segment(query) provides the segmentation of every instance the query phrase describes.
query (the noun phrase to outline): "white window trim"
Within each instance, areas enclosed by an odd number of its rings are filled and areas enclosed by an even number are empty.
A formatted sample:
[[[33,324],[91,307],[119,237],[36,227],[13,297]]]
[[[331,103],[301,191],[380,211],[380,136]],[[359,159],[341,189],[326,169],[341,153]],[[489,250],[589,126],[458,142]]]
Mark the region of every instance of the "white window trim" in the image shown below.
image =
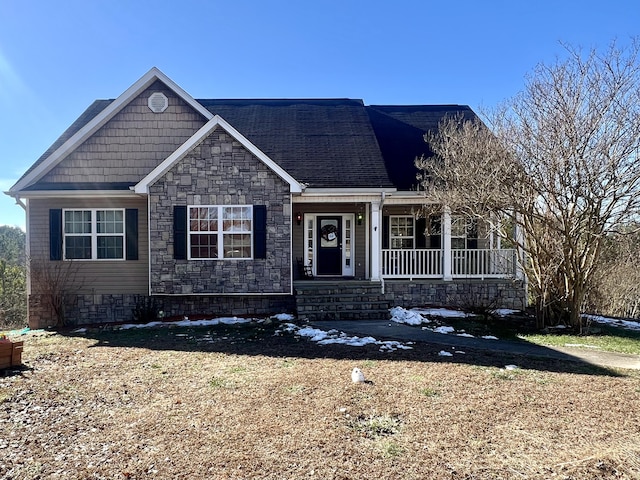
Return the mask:
[[[399,240],[412,239],[412,247],[408,248],[398,248],[404,250],[411,250],[416,248],[416,224],[415,217],[410,215],[391,215],[389,218],[389,248],[395,250],[399,249],[393,247],[393,239],[401,239]],[[411,219],[413,235],[411,236],[402,236],[393,235],[393,219],[399,219],[397,218]]]
[[[451,231],[452,249],[457,250],[469,249],[469,241],[474,239],[474,237],[470,237],[470,234],[472,227],[473,218],[463,215],[451,215]],[[463,222],[464,231],[464,235],[454,235],[454,223],[457,227],[458,222]],[[453,240],[464,240],[464,247],[453,247]]]
[[[254,230],[253,205],[187,205],[187,259],[195,261],[209,261],[213,260],[222,261],[245,261],[254,259]],[[215,258],[192,257],[191,252],[191,236],[194,234],[208,234],[217,235],[217,251],[223,255]],[[248,218],[251,223],[251,227],[250,231],[231,231],[225,232],[223,229],[223,210],[226,208],[249,208],[249,216]],[[217,208],[218,229],[215,231],[191,231],[191,210],[198,208]],[[245,234],[250,235],[250,250],[251,252],[249,257],[224,257],[224,235]]]
[[[126,212],[124,208],[69,208],[62,210],[62,228],[63,246],[62,244],[63,259],[67,261],[96,261],[100,262],[125,261],[127,257],[126,252]],[[106,211],[118,211],[122,212],[122,233],[97,233],[97,211],[103,212]],[[91,233],[65,233],[66,221],[66,212],[77,212],[75,211],[87,212],[91,212]],[[67,258],[66,253],[66,241],[67,237],[91,237],[91,258]],[[122,250],[123,254],[121,258],[98,258],[98,237],[122,237]]]

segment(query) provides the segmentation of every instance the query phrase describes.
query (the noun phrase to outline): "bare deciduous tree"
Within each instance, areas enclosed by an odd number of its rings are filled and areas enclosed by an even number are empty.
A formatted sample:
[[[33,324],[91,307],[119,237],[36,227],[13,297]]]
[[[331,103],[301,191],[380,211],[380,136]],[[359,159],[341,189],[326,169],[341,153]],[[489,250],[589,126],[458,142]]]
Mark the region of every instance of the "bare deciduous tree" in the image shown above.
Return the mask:
[[[635,39],[628,48],[619,48],[614,42],[604,54],[594,50],[585,55],[580,50],[566,46],[567,57],[551,65],[539,64],[526,82],[524,91],[487,115],[487,124],[451,118],[444,121],[438,132],[426,136],[434,155],[416,162],[423,172],[422,183],[429,201],[437,201],[455,210],[485,219],[506,218],[523,231],[525,240],[518,247],[528,255],[524,264],[538,311],[539,323],[566,321],[576,328],[581,328],[581,311],[589,285],[597,271],[605,237],[635,219],[640,209],[640,85],[639,42]]]

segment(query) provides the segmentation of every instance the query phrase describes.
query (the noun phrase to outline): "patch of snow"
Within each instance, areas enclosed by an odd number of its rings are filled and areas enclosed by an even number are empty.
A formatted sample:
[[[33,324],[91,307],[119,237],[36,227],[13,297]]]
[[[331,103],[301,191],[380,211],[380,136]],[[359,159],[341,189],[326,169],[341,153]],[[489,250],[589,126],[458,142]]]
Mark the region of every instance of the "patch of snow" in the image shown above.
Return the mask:
[[[249,323],[253,320],[245,318],[229,317],[222,317],[220,318],[209,319],[199,320],[184,320],[170,323],[177,326],[216,326],[222,324],[227,325],[231,325]]]
[[[283,322],[286,321],[290,321],[294,319],[296,317],[295,316],[291,314],[281,313],[280,314],[274,315],[272,318],[279,321]]]
[[[447,334],[455,332],[455,331],[454,327],[448,326],[440,326],[433,329],[431,330],[434,331],[436,333]]]
[[[151,322],[144,324],[124,324],[117,327],[121,330],[135,329],[144,328],[149,328],[159,326],[163,324],[163,322],[157,321],[153,321],[155,322]]]
[[[423,323],[429,323],[429,320],[424,318],[419,312],[413,309],[412,310],[408,310],[398,306],[390,309],[391,316],[391,320],[397,323],[412,325],[420,325]]]
[[[454,310],[445,308],[428,308],[424,309],[420,308],[416,308],[411,310],[422,315],[426,315],[430,316],[446,318],[464,318],[470,315],[466,313],[458,310]]]
[[[488,335],[480,337],[484,339],[494,340],[498,340],[499,339],[495,336],[491,335]]]
[[[288,323],[284,323],[276,334],[282,332],[293,333],[308,338],[312,341],[316,342],[320,345],[340,344],[344,345],[357,347],[374,344],[380,346],[380,351],[389,352],[395,351],[399,349],[413,349],[408,343],[403,343],[396,341],[381,341],[369,336],[365,337],[349,336],[344,333],[334,329],[327,331],[311,327],[299,327],[294,324]]]
[[[304,337],[309,337],[311,341],[319,342],[326,339],[329,335],[329,332],[314,328],[310,327],[305,327],[298,330],[297,334]]]
[[[382,343],[380,347],[380,351],[394,351],[400,349],[406,350],[413,349],[409,344],[404,344],[400,342],[396,341],[387,341]],[[411,343],[413,342],[409,342],[407,343]]]
[[[212,319],[192,320],[187,319],[170,322],[165,322],[155,321],[143,324],[124,324],[117,327],[121,330],[158,327],[162,325],[169,326],[216,326],[222,324],[227,325],[231,325],[247,323],[255,321],[252,319],[233,317],[221,317]]]
[[[72,333],[85,333],[87,332],[87,328],[80,328],[73,330]]]
[[[442,350],[437,354],[440,356],[452,357],[453,355],[453,353],[443,350]]]
[[[520,368],[516,365],[510,364],[511,365],[507,365],[503,368],[506,370],[516,370]]]
[[[497,315],[502,317],[518,313],[521,311],[511,309],[501,308],[502,309],[497,309],[492,311]]]
[[[597,315],[585,315],[587,314],[581,316],[588,320],[598,323],[609,325],[626,329],[631,330],[640,331],[640,322],[636,321],[620,319],[605,317]]]
[[[474,335],[464,332],[462,333],[457,333],[456,335],[461,337],[474,338],[475,338]]]

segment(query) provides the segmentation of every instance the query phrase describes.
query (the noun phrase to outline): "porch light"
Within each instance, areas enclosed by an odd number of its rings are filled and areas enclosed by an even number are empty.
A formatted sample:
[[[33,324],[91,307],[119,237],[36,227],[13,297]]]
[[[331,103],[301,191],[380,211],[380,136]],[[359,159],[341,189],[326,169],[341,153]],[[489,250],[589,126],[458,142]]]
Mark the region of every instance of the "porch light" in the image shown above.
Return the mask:
[[[361,225],[362,223],[363,217],[363,213],[361,212],[360,211],[357,215],[357,219],[358,225]]]
[[[302,215],[299,211],[298,213],[297,211],[296,216],[297,225],[300,225],[302,220]]]

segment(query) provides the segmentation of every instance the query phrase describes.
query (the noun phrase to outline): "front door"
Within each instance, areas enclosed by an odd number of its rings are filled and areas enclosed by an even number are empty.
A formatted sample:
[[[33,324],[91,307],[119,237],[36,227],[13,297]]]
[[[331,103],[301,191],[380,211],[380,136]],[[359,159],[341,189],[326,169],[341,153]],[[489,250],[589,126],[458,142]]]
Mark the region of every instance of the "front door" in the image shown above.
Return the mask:
[[[338,276],[342,275],[342,216],[317,216],[317,258],[316,275],[333,275]]]

